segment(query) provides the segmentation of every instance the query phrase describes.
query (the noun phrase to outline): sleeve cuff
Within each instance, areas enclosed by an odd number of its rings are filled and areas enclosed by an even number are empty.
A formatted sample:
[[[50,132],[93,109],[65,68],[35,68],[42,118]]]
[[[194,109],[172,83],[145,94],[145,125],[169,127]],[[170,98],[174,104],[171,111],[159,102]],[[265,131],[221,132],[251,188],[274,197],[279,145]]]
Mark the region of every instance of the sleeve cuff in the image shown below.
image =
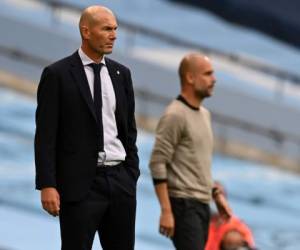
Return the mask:
[[[150,167],[152,178],[155,179],[167,179],[167,173],[166,164],[164,163],[152,163],[151,165],[150,163]]]

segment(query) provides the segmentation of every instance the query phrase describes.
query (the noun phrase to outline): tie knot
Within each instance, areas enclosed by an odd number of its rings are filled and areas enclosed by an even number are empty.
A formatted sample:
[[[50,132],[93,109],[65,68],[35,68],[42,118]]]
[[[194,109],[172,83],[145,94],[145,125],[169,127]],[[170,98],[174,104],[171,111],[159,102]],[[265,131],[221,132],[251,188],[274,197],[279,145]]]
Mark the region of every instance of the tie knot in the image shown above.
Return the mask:
[[[98,64],[94,63],[91,63],[87,65],[92,68],[94,72],[94,74],[99,74],[101,69],[103,65],[102,63]]]

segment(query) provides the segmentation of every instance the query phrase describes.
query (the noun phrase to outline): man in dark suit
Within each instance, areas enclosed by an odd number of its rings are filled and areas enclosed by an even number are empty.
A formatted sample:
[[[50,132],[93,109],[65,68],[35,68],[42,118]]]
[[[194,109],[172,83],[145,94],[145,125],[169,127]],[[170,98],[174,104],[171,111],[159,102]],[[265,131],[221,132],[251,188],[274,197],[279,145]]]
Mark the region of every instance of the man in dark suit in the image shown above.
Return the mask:
[[[59,61],[45,68],[42,74],[38,90],[37,99],[35,147],[36,175],[36,188],[41,190],[41,201],[44,209],[53,216],[59,215],[63,250],[91,250],[95,232],[99,233],[100,241],[104,250],[134,250],[136,195],[136,184],[139,174],[136,140],[137,133],[134,115],[134,96],[130,72],[128,68],[104,56],[111,53],[116,38],[117,22],[112,11],[102,6],[91,6],[84,10],[80,19],[79,26],[82,39],[82,46],[74,54]]]

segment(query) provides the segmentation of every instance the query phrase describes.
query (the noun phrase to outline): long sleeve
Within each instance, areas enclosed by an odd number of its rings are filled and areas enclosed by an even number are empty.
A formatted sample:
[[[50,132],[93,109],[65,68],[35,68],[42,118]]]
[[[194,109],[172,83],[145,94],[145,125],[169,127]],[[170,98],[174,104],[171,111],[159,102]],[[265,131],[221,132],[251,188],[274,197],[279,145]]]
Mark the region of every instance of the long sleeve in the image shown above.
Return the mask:
[[[171,163],[173,155],[177,145],[179,142],[182,135],[183,128],[184,124],[184,120],[182,118],[179,114],[171,113],[167,113],[162,116],[159,122],[156,131],[156,138],[150,161],[150,168],[153,179],[167,179],[167,165]]]
[[[57,134],[59,114],[59,84],[56,76],[49,68],[45,68],[42,74],[38,89],[37,98],[36,123],[35,144],[34,143],[35,151],[36,179],[36,188],[41,189],[45,187],[56,187],[56,150]]]

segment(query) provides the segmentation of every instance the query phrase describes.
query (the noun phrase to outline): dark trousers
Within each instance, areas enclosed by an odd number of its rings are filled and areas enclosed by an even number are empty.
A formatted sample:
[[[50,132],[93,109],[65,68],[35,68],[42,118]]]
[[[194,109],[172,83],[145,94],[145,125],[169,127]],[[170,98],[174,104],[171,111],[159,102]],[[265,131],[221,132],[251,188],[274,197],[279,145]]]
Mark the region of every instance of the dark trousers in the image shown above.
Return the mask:
[[[171,197],[170,199],[173,213],[175,220],[175,229],[174,236],[172,240],[176,250],[204,250],[205,246],[208,236],[208,230],[209,222],[210,218],[209,205],[200,202],[196,200],[191,199],[179,198],[175,198]]]
[[[84,200],[77,202],[67,202],[61,204],[60,217],[60,222],[62,246],[61,250],[91,250],[94,238],[96,232],[98,232],[100,240],[103,250],[134,250],[135,232],[136,193],[136,180],[131,174],[129,169],[121,164],[117,166],[105,167],[98,167],[94,181],[89,193]]]

